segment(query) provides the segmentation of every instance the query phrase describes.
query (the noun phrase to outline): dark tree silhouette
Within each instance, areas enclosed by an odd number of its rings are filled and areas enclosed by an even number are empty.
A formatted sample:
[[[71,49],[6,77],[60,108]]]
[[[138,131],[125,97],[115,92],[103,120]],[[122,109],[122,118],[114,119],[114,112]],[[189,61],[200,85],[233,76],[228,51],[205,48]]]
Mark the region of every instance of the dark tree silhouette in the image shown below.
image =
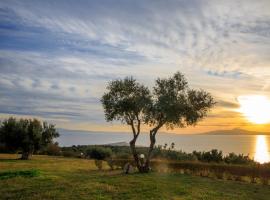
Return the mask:
[[[110,82],[107,88],[108,92],[104,94],[101,100],[105,113],[105,117],[107,121],[119,120],[124,123],[130,125],[133,133],[133,138],[130,142],[131,150],[137,167],[140,172],[148,172],[150,168],[150,161],[153,149],[156,142],[156,135],[160,128],[164,126],[168,129],[172,129],[176,127],[182,128],[191,125],[196,125],[197,122],[205,117],[210,109],[215,103],[211,95],[203,90],[199,90],[189,89],[188,83],[183,75],[179,71],[173,75],[175,76],[165,79],[157,79],[154,87],[152,93],[144,86],[136,82],[136,80],[132,78],[126,78],[123,80],[117,80]],[[145,124],[151,127],[150,130],[150,146],[144,163],[140,162],[135,146],[136,141],[140,133],[141,128],[141,124]]]
[[[5,120],[0,124],[0,143],[4,144],[5,148],[11,151],[15,151],[22,150],[22,155],[21,159],[29,159],[33,152],[39,150],[43,147],[45,147],[49,144],[53,142],[53,138],[58,137],[59,135],[55,128],[55,126],[50,124],[49,125],[45,122],[42,124],[39,120],[35,119],[22,119],[18,120],[12,117]]]

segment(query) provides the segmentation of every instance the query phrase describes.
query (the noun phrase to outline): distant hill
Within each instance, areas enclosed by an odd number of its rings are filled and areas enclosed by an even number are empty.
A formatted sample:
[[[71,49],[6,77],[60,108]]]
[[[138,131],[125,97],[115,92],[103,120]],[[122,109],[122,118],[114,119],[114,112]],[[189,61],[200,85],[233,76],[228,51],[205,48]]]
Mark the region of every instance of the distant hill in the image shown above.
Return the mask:
[[[245,129],[234,128],[236,129],[226,130],[219,130],[211,131],[199,134],[202,135],[270,135],[270,132],[260,132],[244,130]]]
[[[107,146],[128,146],[130,145],[126,142],[117,142],[113,143],[105,144]]]

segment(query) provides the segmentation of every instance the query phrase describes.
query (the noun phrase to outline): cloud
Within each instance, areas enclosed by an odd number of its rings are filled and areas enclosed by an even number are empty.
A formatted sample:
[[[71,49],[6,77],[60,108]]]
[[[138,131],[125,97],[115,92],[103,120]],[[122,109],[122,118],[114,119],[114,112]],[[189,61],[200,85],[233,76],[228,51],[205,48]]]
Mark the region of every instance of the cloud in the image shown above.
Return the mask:
[[[218,102],[218,106],[222,107],[231,108],[229,109],[234,109],[239,108],[239,104],[236,102],[232,102],[219,100]]]
[[[228,109],[234,107],[235,98],[239,95],[250,93],[262,93],[266,95],[270,95],[267,89],[269,86],[270,66],[270,24],[269,1],[209,1],[190,0],[170,1],[150,1],[140,0],[136,1],[114,0],[86,1],[82,0],[74,1],[28,1],[10,0],[0,2],[0,109],[1,114],[32,115],[50,118],[68,119],[69,123],[78,122],[105,123],[99,99],[103,93],[107,82],[112,79],[133,76],[150,87],[152,86],[156,77],[166,77],[179,70],[185,73],[192,87],[203,88],[211,92],[220,103],[218,108]]]

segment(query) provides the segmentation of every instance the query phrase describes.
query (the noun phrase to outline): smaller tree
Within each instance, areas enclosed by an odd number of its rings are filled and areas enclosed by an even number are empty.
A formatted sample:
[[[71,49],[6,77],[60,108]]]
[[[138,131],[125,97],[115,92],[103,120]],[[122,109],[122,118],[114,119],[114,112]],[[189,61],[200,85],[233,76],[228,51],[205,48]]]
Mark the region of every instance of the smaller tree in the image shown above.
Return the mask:
[[[148,172],[150,168],[150,161],[152,154],[153,149],[156,141],[156,135],[160,129],[165,126],[167,129],[182,128],[193,125],[194,126],[201,120],[206,117],[208,113],[215,103],[213,98],[211,94],[201,89],[202,90],[189,89],[188,83],[183,74],[177,72],[171,77],[162,79],[158,78],[152,92],[152,103],[146,113],[146,118],[145,122],[151,127],[149,134],[150,134],[150,144],[148,153],[146,158],[146,162],[144,166],[144,171]]]
[[[22,155],[21,159],[28,159],[34,152],[39,150],[43,147],[45,147],[49,144],[53,142],[53,138],[60,136],[56,130],[54,125],[49,125],[45,122],[42,124],[39,120],[35,119],[22,119],[18,120],[12,117],[5,120],[0,124],[0,143],[4,144],[5,148],[10,151],[18,151],[18,150],[22,151]]]

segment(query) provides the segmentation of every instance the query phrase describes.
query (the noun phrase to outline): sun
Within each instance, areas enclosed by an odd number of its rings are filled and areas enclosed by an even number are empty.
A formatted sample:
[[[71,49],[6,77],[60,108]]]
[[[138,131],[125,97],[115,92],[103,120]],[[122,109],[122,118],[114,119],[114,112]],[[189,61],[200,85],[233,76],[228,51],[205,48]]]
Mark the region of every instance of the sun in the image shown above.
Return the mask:
[[[268,98],[264,96],[256,95],[250,95],[246,96],[239,96],[237,99],[240,105],[239,112],[241,112],[250,122],[258,124],[266,124],[270,122],[270,102]]]

